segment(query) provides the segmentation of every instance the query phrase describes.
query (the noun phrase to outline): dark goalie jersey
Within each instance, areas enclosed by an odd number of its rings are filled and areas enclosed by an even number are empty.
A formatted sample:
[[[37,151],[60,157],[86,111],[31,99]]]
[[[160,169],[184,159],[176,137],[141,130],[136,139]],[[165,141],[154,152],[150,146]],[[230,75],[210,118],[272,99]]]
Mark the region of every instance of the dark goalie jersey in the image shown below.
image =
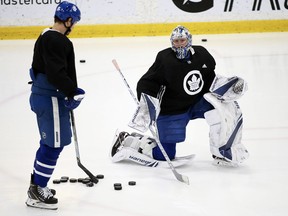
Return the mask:
[[[165,91],[161,99],[161,109],[160,114],[164,115],[179,114],[186,112],[189,108],[198,102],[204,94],[208,92],[215,76],[214,68],[216,64],[214,59],[210,53],[202,46],[192,46],[195,52],[191,57],[191,63],[177,59],[174,52],[171,48],[164,49],[158,53],[155,61],[149,69],[140,79],[137,84],[137,95],[139,100],[142,92],[155,97],[159,97],[158,95],[164,87]]]
[[[77,82],[75,64],[74,48],[72,43],[66,36],[62,34],[57,31],[51,29],[47,29],[47,31],[42,33],[38,38],[35,44],[34,51],[32,67],[36,77],[38,73],[46,74],[48,82],[52,84],[56,88],[67,96],[72,96],[74,92],[77,87]]]

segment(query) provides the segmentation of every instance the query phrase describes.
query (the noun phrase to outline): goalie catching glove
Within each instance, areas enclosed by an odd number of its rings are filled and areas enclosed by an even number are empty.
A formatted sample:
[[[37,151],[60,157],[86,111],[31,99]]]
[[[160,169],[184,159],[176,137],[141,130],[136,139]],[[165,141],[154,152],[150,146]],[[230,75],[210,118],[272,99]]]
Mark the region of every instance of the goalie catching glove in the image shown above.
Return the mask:
[[[212,94],[220,100],[224,102],[230,102],[238,100],[240,97],[244,95],[248,88],[246,81],[241,78],[236,76],[228,78],[220,75],[216,75],[212,84],[211,85],[210,89],[209,89]]]

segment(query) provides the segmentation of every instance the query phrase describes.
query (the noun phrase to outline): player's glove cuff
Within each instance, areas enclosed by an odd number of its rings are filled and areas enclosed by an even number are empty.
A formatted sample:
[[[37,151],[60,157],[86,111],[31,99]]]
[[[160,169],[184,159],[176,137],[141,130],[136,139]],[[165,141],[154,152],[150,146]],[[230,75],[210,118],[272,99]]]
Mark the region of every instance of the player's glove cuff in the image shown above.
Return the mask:
[[[64,103],[67,108],[71,110],[72,110],[78,107],[85,96],[85,91],[83,89],[79,88],[77,88],[73,97],[70,98],[66,97]]]

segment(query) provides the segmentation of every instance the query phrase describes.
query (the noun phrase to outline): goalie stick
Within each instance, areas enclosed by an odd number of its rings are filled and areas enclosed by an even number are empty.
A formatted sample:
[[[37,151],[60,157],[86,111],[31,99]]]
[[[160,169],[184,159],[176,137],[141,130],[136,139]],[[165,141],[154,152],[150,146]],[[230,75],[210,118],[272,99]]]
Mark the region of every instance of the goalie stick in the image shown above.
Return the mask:
[[[98,179],[81,163],[80,156],[79,148],[78,144],[78,140],[76,130],[75,119],[73,110],[70,111],[70,112],[72,128],[73,132],[73,136],[75,148],[76,155],[77,161],[78,166],[89,176],[92,182],[97,183],[98,183]]]
[[[161,151],[173,173],[177,180],[181,182],[185,183],[189,185],[189,179],[188,177],[177,172],[171,161],[161,143],[159,139],[157,126],[156,123],[156,119],[153,120],[152,123],[149,127],[150,132],[151,132],[155,139]],[[139,105],[139,103],[131,89],[122,72],[116,60],[114,59],[113,58],[112,62],[115,67],[120,74],[130,94],[134,100],[137,105]]]
[[[120,74],[130,94],[134,100],[137,105],[139,105],[139,103],[137,99],[131,89],[128,83],[120,69],[120,68],[116,60],[114,58],[112,61],[113,64]]]

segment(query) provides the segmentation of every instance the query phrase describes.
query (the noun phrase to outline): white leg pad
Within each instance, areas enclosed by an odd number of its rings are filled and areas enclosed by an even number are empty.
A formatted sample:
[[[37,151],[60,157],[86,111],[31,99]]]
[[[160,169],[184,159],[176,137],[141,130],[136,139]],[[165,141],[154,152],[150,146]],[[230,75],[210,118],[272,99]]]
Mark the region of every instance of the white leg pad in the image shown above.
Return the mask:
[[[152,137],[141,135],[143,134],[135,133],[135,132],[130,135],[130,134],[124,131],[119,133],[120,132],[116,131],[113,141],[112,149],[110,154],[112,162],[116,162],[127,159],[131,159],[129,155],[133,155],[138,154],[143,155],[142,158],[143,161],[151,161],[151,160],[155,161],[153,158],[152,153],[152,149],[157,145],[155,141]],[[141,156],[137,156],[137,158],[141,158]]]
[[[158,166],[159,161],[156,160],[144,154],[140,153],[134,149],[130,147],[124,147],[123,145],[122,149],[117,152],[112,158],[112,162],[116,162],[124,160],[129,160],[134,162],[145,166],[154,167]]]
[[[210,126],[210,149],[212,154],[218,157],[223,157],[228,160],[234,163],[241,163],[250,156],[247,150],[241,142],[242,140],[242,123],[243,119],[242,117],[242,113],[239,106],[236,101],[228,103],[224,103],[219,100],[213,95],[210,92],[204,95],[205,99],[215,107],[215,109],[207,112],[204,115],[207,122]]]
[[[153,158],[152,155],[152,149],[157,145],[154,139],[148,136],[139,134],[137,133],[133,133],[129,136],[124,139],[123,144],[126,147],[130,147],[134,149],[140,153],[142,153],[149,156],[149,157]]]

